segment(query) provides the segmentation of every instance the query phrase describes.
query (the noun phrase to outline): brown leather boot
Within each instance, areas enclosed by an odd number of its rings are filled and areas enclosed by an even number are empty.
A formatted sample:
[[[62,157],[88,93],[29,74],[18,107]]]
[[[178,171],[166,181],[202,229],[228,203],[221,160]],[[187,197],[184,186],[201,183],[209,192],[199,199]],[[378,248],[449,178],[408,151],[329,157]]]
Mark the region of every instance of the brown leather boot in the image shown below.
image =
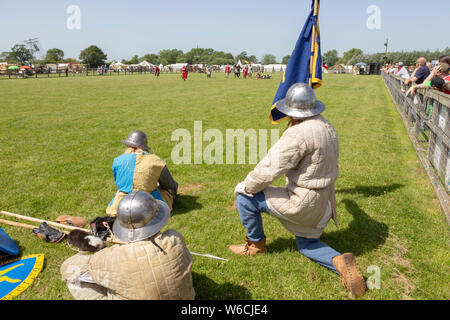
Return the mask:
[[[236,245],[230,245],[229,248],[232,252],[236,254],[249,255],[253,255],[262,254],[267,252],[266,244],[266,240],[265,238],[262,240],[258,242],[254,242],[250,240],[246,236],[245,242],[244,244]]]
[[[359,297],[365,293],[366,287],[365,281],[363,277],[358,268],[355,257],[352,253],[346,253],[333,257],[332,261],[341,278],[343,286],[350,290],[353,296]]]

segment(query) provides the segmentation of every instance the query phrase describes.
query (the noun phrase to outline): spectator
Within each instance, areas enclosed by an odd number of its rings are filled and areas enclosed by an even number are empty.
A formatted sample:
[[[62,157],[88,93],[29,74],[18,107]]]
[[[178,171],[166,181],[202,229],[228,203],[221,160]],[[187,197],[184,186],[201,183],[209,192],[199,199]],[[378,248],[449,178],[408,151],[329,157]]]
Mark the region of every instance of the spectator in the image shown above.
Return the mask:
[[[407,78],[404,82],[405,85],[409,85],[411,83],[415,82],[416,84],[420,84],[429,76],[430,72],[426,64],[426,58],[422,57],[421,57],[417,60],[416,67],[416,68],[411,77]]]
[[[443,72],[443,75],[446,75],[445,69],[446,69],[445,65],[442,66],[444,67],[443,69],[441,65],[442,71],[440,68],[439,71],[438,71],[437,67],[441,64],[444,63],[448,65],[450,65],[450,57],[449,55],[445,55],[440,57],[439,58],[437,65],[435,66],[430,74],[424,81],[425,82],[431,81],[432,78],[438,74],[438,72],[442,72]],[[446,81],[448,81],[447,79]]]
[[[446,55],[439,57],[438,63],[439,62],[444,62],[450,65],[450,55]]]
[[[444,62],[440,62],[430,73],[431,79],[426,81],[419,85],[411,87],[406,94],[407,97],[409,94],[416,95],[417,89],[424,88],[429,88],[441,91],[447,94],[450,94],[450,78],[449,71],[450,65]]]
[[[402,62],[398,62],[396,66],[398,66],[397,67],[394,72],[394,74],[401,77],[406,79],[409,78],[409,74],[404,65]]]

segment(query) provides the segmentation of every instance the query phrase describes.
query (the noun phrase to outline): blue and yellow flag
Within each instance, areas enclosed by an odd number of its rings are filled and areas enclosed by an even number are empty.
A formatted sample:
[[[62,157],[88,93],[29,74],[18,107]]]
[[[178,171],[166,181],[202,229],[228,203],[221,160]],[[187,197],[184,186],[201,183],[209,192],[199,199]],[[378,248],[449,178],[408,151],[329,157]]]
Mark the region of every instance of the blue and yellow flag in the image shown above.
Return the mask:
[[[288,63],[272,105],[269,118],[273,124],[279,123],[287,117],[287,116],[276,108],[277,101],[284,99],[289,88],[295,83],[309,83],[310,78],[312,81],[312,86],[314,89],[320,87],[322,80],[322,60],[320,46],[320,39],[318,23],[318,10],[319,0],[313,0],[310,13],[297,41]],[[315,9],[315,2],[317,6]]]

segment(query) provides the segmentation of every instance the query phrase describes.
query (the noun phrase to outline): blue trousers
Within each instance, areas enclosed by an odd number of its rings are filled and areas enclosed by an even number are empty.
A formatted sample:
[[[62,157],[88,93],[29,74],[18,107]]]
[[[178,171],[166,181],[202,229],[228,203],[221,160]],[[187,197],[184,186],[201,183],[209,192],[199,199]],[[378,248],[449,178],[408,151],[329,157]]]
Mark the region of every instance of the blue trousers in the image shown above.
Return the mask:
[[[263,192],[259,192],[251,197],[242,194],[238,194],[237,199],[237,209],[239,213],[242,225],[246,228],[247,237],[254,242],[262,241],[265,237],[261,213],[270,211]],[[312,239],[296,236],[296,244],[299,251],[301,253],[310,259],[337,273],[337,271],[332,262],[333,257],[341,254],[318,239]]]

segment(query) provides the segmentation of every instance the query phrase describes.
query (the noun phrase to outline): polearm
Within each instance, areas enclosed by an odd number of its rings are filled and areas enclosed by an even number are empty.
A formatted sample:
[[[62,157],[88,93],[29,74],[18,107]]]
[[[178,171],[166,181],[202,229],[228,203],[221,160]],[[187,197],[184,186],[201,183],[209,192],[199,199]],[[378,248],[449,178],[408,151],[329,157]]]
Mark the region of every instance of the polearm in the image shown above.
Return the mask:
[[[313,25],[312,31],[312,35],[310,55],[310,69],[309,86],[312,87],[312,77],[313,73],[314,61],[313,53],[315,49],[317,32],[315,25]],[[314,16],[316,19],[316,24],[318,27],[318,21],[319,5],[318,0],[314,0]]]
[[[50,225],[57,227],[73,230],[77,229],[91,233],[90,230],[78,227],[61,224],[54,222],[35,218],[21,215],[4,211],[0,211],[0,214],[16,218],[40,223],[45,222]],[[3,224],[19,227],[31,229],[37,228],[37,226],[33,225],[16,222],[8,220],[0,219],[0,223],[5,223]],[[190,254],[224,261],[228,261],[227,259],[221,258],[213,255],[207,254],[202,254],[190,251]],[[127,242],[122,241],[113,237],[108,237],[105,241],[120,244],[127,244]],[[69,232],[65,231],[61,231],[67,235]]]
[[[65,228],[71,230],[77,229],[85,231],[89,230],[85,229],[79,227],[61,224],[56,222],[44,220],[27,216],[17,214],[0,210],[0,214],[16,218],[40,223],[45,222],[49,225],[56,227]]]

